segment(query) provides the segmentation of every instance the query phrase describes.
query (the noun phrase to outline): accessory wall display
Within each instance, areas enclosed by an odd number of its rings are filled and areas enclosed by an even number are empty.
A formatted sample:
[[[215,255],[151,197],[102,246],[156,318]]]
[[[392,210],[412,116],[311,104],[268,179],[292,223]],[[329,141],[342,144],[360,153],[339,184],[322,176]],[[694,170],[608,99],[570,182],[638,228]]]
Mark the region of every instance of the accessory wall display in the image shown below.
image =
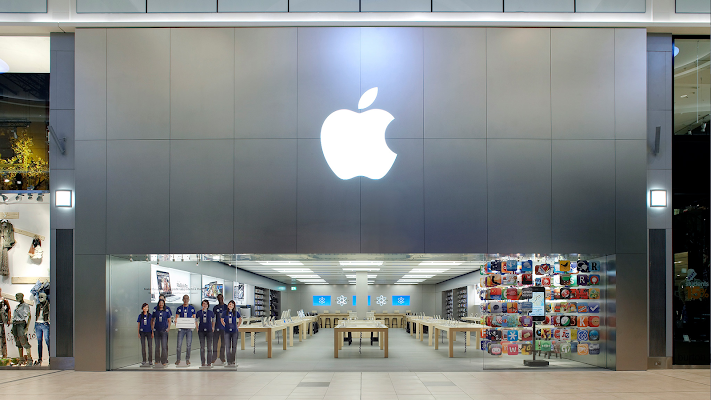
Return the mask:
[[[477,287],[483,315],[482,322],[488,327],[482,329],[481,349],[493,357],[526,356],[543,353],[548,359],[552,356],[585,361],[584,357],[599,355],[605,332],[601,307],[603,303],[602,262],[585,260],[574,261],[554,258],[545,258],[538,260],[492,260],[479,270],[482,276]],[[534,285],[545,288],[545,321],[534,324],[529,313],[531,309],[531,289]]]

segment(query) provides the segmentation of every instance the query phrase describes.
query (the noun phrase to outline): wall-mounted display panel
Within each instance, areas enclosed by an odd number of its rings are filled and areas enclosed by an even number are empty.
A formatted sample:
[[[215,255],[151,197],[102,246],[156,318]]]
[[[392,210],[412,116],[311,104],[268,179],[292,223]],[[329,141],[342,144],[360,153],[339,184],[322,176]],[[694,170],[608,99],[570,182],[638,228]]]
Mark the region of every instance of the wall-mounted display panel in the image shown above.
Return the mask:
[[[575,12],[575,0],[505,0],[504,8],[504,12]]]
[[[706,0],[676,0],[676,13],[711,13],[711,3]]]
[[[503,2],[504,0],[432,0],[432,11],[435,12],[503,12],[504,7]]]
[[[180,13],[213,12],[217,12],[217,0],[147,0],[147,12],[152,13]]]
[[[202,275],[202,300],[206,299],[212,304],[217,304],[217,295],[224,295],[224,279],[214,277],[206,275]]]
[[[151,302],[157,303],[160,295],[166,296],[166,303],[182,303],[182,299],[183,295],[190,295],[190,273],[176,269],[163,267],[157,264],[151,264]]]
[[[146,0],[76,0],[77,13],[146,13]],[[25,0],[16,0],[20,2]]]
[[[218,0],[218,12],[287,12],[289,7],[288,0],[261,0],[257,1],[253,0]]]
[[[410,306],[410,296],[407,296],[400,295],[396,296],[392,296],[392,306],[396,307],[399,306]]]
[[[361,0],[361,12],[431,12],[432,8],[431,0]]]
[[[581,13],[642,13],[646,12],[646,0],[576,0],[575,5],[575,11]]]
[[[331,296],[313,296],[313,301],[312,305],[315,306],[331,306]]]
[[[0,13],[47,13],[47,0],[5,0],[0,3]]]
[[[360,0],[289,0],[289,12],[356,12],[360,11]]]

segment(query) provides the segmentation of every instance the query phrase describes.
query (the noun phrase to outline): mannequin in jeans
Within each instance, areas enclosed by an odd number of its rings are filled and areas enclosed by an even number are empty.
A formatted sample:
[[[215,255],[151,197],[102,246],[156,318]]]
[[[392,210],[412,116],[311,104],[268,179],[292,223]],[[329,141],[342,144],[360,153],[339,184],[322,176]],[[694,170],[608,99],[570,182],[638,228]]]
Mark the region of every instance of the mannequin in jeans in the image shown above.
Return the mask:
[[[191,328],[178,328],[177,347],[177,359],[175,365],[179,365],[181,360],[181,351],[183,339],[186,338],[186,364],[190,366],[190,360],[193,329]],[[175,322],[177,329],[178,318],[190,318],[195,319],[196,313],[195,307],[189,304],[189,295],[183,295],[183,304],[177,308]]]
[[[42,341],[44,337],[46,343],[48,354],[50,350],[50,333],[49,335],[50,328],[49,321],[50,317],[49,310],[49,302],[46,293],[41,292],[38,296],[39,298],[39,302],[36,307],[36,321],[34,327],[35,333],[38,343],[38,359],[35,363],[35,365],[42,365],[43,347]]]
[[[12,331],[18,350],[21,359],[25,360],[20,362],[23,364],[30,363],[32,359],[31,352],[31,346],[28,341],[27,336],[27,327],[31,319],[30,308],[28,304],[24,302],[24,295],[21,293],[16,293],[16,301],[19,303],[15,309],[12,322]],[[23,349],[27,349],[27,355],[23,355]]]
[[[152,316],[151,322],[155,340],[155,355],[154,359],[156,363],[160,363],[165,367],[167,364],[168,348],[167,344],[168,340],[168,330],[171,324],[170,313],[166,308],[164,299],[160,299]]]
[[[226,347],[227,359],[228,365],[232,366],[235,365],[236,352],[237,338],[239,333],[238,329],[242,322],[241,316],[237,310],[234,300],[230,300],[227,307],[227,311],[222,315],[222,323],[225,327],[224,338]]]
[[[213,350],[213,335],[215,324],[215,320],[213,311],[209,310],[209,301],[205,299],[202,302],[202,309],[197,312],[196,327],[198,333],[200,344],[200,354],[202,367],[210,366],[212,364],[213,356],[212,352]]]
[[[212,353],[213,357],[211,361],[212,363],[216,364],[218,357],[223,365],[226,361],[225,354],[224,327],[222,321],[222,317],[227,308],[227,307],[224,303],[224,299],[222,294],[217,295],[218,305],[212,308],[215,320],[215,325],[213,339],[213,351]]]

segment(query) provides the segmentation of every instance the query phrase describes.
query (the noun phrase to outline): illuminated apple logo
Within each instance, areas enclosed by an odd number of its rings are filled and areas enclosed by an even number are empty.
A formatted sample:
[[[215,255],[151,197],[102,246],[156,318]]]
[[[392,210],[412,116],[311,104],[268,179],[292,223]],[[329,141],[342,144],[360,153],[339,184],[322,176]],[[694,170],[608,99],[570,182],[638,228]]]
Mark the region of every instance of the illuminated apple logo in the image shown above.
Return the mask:
[[[341,179],[346,180],[359,176],[364,176],[371,179],[379,179],[386,175],[392,166],[397,156],[388,147],[385,140],[385,132],[389,123],[395,118],[385,110],[375,109],[360,113],[343,109],[334,112],[327,117],[322,126],[321,135],[321,144],[326,161],[335,174]],[[357,109],[362,110],[370,106],[376,100],[378,90],[376,86],[362,94]]]

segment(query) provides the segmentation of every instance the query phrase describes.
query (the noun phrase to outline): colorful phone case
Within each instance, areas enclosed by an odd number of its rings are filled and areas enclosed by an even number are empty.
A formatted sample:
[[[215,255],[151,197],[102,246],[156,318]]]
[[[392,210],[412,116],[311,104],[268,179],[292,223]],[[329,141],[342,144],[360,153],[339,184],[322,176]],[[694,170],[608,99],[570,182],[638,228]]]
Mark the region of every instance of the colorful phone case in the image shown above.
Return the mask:
[[[519,345],[515,343],[509,343],[507,346],[507,354],[510,355],[518,355],[519,351]]]
[[[599,299],[600,297],[600,290],[595,288],[591,288],[589,289],[588,298],[591,299]]]
[[[521,268],[521,273],[529,273],[533,272],[533,264],[532,260],[524,260],[523,262],[522,260],[520,264]]]
[[[600,311],[600,307],[599,303],[588,303],[588,312],[591,313],[599,313]]]
[[[551,277],[547,276],[541,278],[541,282],[542,286],[546,286],[547,287],[551,286]]]
[[[580,342],[589,340],[589,335],[587,330],[583,329],[579,329],[577,333],[577,340]]]

